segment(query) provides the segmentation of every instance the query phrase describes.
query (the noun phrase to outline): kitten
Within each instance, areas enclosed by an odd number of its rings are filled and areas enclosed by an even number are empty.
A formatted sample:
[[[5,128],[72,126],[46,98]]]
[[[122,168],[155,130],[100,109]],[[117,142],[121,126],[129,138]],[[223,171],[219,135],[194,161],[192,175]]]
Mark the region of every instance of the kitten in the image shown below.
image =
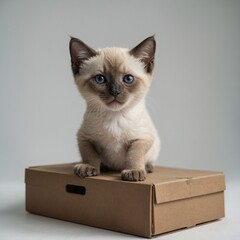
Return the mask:
[[[131,50],[123,48],[106,48],[98,50],[94,50],[77,38],[71,38],[70,43],[70,52],[73,75],[77,86],[81,94],[86,101],[87,107],[81,127],[77,134],[78,144],[80,152],[83,161],[74,166],[75,174],[81,177],[95,176],[100,174],[100,169],[102,165],[107,167],[112,170],[121,171],[122,180],[131,181],[143,181],[146,177],[146,172],[153,172],[153,165],[157,158],[160,150],[160,142],[157,132],[145,107],[145,98],[151,83],[156,45],[154,37],[149,37]]]

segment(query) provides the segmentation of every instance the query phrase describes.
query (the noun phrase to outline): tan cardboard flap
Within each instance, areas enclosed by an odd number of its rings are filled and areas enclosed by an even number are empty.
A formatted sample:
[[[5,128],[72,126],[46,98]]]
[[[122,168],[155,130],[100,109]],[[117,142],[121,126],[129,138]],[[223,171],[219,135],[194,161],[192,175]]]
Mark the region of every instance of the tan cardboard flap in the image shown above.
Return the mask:
[[[193,176],[190,171],[189,173],[185,170],[186,177],[180,177],[168,182],[156,183],[154,184],[155,194],[155,200],[157,204],[167,202],[183,199],[204,195],[224,191],[225,189],[225,179],[223,173],[219,173],[209,172],[203,176]]]

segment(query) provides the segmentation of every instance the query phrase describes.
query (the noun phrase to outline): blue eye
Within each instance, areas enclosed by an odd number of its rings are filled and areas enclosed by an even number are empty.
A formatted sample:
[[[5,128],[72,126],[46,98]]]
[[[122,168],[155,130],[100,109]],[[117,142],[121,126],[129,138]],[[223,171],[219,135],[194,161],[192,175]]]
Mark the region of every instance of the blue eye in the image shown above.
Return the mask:
[[[134,77],[132,75],[128,74],[123,77],[123,82],[129,85],[133,83],[134,81]]]
[[[95,75],[95,80],[97,84],[101,84],[106,83],[106,79],[105,76],[101,75],[97,75],[96,77]]]

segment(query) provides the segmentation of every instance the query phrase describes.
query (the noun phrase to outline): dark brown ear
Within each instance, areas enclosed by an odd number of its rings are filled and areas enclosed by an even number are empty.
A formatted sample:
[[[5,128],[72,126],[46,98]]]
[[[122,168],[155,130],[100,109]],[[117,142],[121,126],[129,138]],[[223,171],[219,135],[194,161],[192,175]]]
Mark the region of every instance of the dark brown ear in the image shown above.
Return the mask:
[[[156,47],[156,42],[154,36],[150,36],[152,37],[149,37],[143,41],[138,45],[131,50],[130,49],[130,54],[137,58],[144,63],[144,67],[146,71],[146,72],[150,73],[153,71],[154,63],[154,58]]]
[[[80,40],[76,38],[71,37],[71,39],[69,45],[71,59],[72,69],[74,75],[79,73],[80,66],[81,66],[83,62],[92,57],[97,55],[97,52],[93,49],[88,46],[83,42]]]

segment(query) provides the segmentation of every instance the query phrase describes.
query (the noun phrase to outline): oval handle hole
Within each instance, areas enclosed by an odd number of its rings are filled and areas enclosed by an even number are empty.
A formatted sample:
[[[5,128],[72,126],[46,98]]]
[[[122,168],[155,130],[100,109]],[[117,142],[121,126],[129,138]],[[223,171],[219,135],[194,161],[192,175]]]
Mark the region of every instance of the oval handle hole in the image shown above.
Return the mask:
[[[66,186],[66,192],[71,193],[83,195],[87,194],[86,193],[86,188],[84,186],[80,186],[68,184]]]

